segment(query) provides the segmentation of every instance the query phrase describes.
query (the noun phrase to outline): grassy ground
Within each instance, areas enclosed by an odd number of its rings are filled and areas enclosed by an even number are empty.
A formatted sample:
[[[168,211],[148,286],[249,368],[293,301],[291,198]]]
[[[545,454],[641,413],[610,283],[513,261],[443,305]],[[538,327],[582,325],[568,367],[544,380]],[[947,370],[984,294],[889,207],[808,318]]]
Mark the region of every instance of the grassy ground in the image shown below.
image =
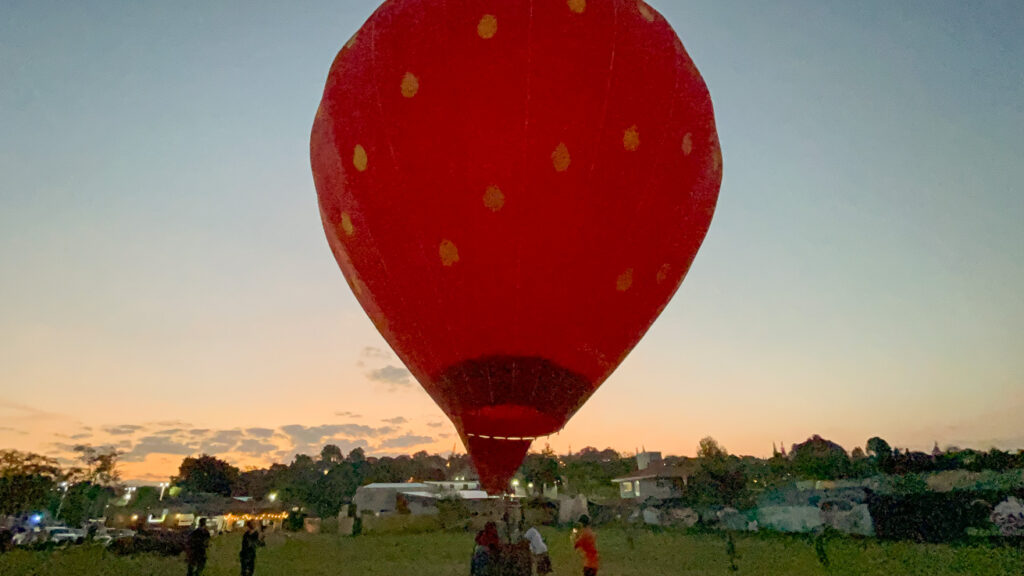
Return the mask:
[[[784,576],[821,575],[916,575],[939,576],[957,574],[977,576],[1024,575],[1024,560],[1020,549],[1002,547],[933,545],[835,539],[826,544],[829,567],[822,566],[811,540],[783,535],[740,535],[735,539],[738,572],[730,572],[725,539],[721,535],[636,531],[631,535],[621,529],[598,530],[598,542],[602,560],[601,576],[704,575],[734,574]],[[466,576],[472,547],[472,534],[434,533],[416,534],[384,534],[347,538],[331,535],[270,535],[267,547],[259,550],[257,575],[317,576],[355,575],[364,576]],[[49,552],[14,551],[0,556],[0,576],[66,576],[132,575],[177,576],[185,574],[185,559],[140,555],[133,557],[118,557],[98,547],[83,546]],[[205,576],[238,575],[239,534],[217,536],[213,541]],[[556,575],[580,575],[581,567],[573,552],[567,531],[544,529]]]

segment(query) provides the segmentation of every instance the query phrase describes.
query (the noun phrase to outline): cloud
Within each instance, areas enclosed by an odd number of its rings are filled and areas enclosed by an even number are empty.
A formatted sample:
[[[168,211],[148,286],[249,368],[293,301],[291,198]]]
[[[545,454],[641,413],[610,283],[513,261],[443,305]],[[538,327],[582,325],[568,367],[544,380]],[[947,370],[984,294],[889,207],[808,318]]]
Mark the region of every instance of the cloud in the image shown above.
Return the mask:
[[[155,435],[164,435],[169,436],[183,433],[185,430],[181,428],[170,428],[172,429],[167,429],[152,433]]]
[[[93,435],[92,434],[88,432],[84,432],[82,433],[74,434],[70,436],[70,439],[77,440],[89,438]]]
[[[382,421],[390,424],[397,425],[406,423],[409,421],[404,417],[399,416],[394,418],[383,419]]]
[[[215,432],[210,436],[204,439],[201,445],[201,451],[212,454],[232,451],[239,443],[243,437],[243,433],[239,430],[220,430]]]
[[[16,419],[14,418],[36,421],[42,419],[51,419],[68,418],[65,415],[46,411],[22,404],[8,401],[0,400],[0,420]]]
[[[189,428],[192,426],[190,423],[179,420],[168,420],[162,421],[153,422],[150,424],[158,427],[171,428]]]
[[[360,354],[362,358],[390,360],[391,356],[390,352],[382,348],[376,347],[368,346],[363,348]]]
[[[395,431],[393,427],[373,427],[365,425],[348,423],[350,424],[332,424],[308,427],[301,425],[289,425],[283,426],[279,429],[285,434],[296,444],[316,444],[327,439],[338,436],[355,437],[376,437],[389,434]]]
[[[279,448],[275,445],[259,439],[252,438],[248,438],[243,440],[235,447],[234,451],[251,455],[261,455],[271,453]]]
[[[440,422],[433,422],[427,423],[427,426],[433,428],[437,428],[443,426],[443,422],[438,421]]]
[[[199,436],[204,435],[210,432],[210,430],[209,429],[201,428],[195,428],[197,429],[193,429],[189,430],[189,434],[195,436]]]
[[[268,438],[273,436],[274,430],[267,428],[250,428],[245,431],[247,435],[259,438]]]
[[[378,447],[382,449],[393,448],[403,448],[427,444],[434,442],[434,438],[429,436],[416,435],[412,434],[406,434],[397,437],[386,439],[380,443]]]
[[[335,415],[340,417],[357,419],[362,417],[361,415],[348,411],[342,411],[338,412],[335,412]]]
[[[372,381],[380,382],[390,385],[392,390],[399,386],[407,386],[411,384],[411,374],[407,369],[389,364],[381,368],[372,370],[367,373],[367,377]]]
[[[150,454],[155,453],[181,455],[186,456],[197,452],[197,446],[172,440],[165,436],[154,436],[153,435],[143,437],[135,444],[133,448],[122,456],[122,460],[129,462],[141,462]]]
[[[64,454],[61,455],[66,455],[74,452],[75,447],[79,446],[79,444],[65,443],[59,442],[55,442],[50,444],[54,451],[59,452]]]
[[[0,432],[9,432],[21,435],[28,435],[28,432],[22,430],[7,426],[0,426]]]
[[[103,431],[111,435],[130,435],[145,428],[143,426],[130,424],[121,424],[123,425],[108,426],[103,428]]]

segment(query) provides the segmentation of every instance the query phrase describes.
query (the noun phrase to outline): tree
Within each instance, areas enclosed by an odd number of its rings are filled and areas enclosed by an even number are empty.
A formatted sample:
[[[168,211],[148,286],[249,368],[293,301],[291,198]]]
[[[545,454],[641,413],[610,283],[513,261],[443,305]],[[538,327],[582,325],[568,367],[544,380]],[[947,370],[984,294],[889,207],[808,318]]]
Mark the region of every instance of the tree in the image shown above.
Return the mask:
[[[0,515],[17,515],[45,508],[57,485],[61,472],[60,468],[54,459],[36,454],[11,450],[0,450]]]
[[[89,445],[77,445],[73,449],[79,456],[80,461],[84,464],[85,468],[81,472],[81,481],[102,486],[112,486],[118,484],[120,477],[117,468],[119,453],[113,449],[104,450],[95,448]]]
[[[557,457],[548,444],[544,449],[541,453],[531,453],[526,456],[519,472],[528,484],[532,483],[539,490],[546,486],[555,486],[559,480],[559,465]]]
[[[332,465],[343,461],[344,457],[341,449],[337,445],[331,444],[327,444],[322,449],[320,453],[320,459],[323,464],[328,465]]]
[[[798,476],[811,479],[831,479],[847,477],[850,467],[849,458],[845,450],[839,445],[815,434],[805,442],[793,446],[790,454],[794,469]]]
[[[747,486],[747,477],[744,464],[739,458],[732,456],[711,437],[705,437],[699,442],[698,453],[699,468],[686,483],[684,493],[687,499],[696,504],[712,505],[719,504],[737,507],[747,504],[749,493]]]
[[[581,450],[574,456],[568,456],[564,457],[565,467],[563,473],[566,483],[566,489],[573,493],[582,494],[592,497],[615,497],[618,493],[618,489],[610,482],[613,478],[630,473],[635,470],[635,460],[631,458],[622,458],[618,453],[611,449],[599,451],[592,447],[588,447]]]
[[[699,443],[697,457],[709,461],[719,461],[723,460],[728,456],[728,452],[713,438],[709,436],[701,439]]]
[[[866,451],[868,455],[873,460],[876,470],[883,473],[892,473],[894,466],[892,447],[883,439],[877,436],[869,439],[866,444]]]
[[[173,480],[174,484],[193,493],[211,493],[230,496],[239,478],[239,470],[225,461],[203,453],[198,457],[186,457],[180,466],[179,473]]]
[[[357,447],[350,451],[345,460],[351,463],[355,463],[364,462],[366,459],[364,450],[360,447]]]

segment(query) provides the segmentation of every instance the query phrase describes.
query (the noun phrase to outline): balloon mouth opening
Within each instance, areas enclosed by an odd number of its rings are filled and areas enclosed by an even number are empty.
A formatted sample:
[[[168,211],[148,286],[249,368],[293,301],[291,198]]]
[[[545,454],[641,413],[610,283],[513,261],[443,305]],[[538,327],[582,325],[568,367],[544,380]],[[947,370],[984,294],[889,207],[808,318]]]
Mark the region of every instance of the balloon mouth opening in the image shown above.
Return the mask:
[[[562,424],[556,418],[533,407],[515,404],[501,404],[479,408],[464,414],[462,419],[465,435],[500,440],[530,440],[557,432]]]
[[[556,433],[562,428],[569,417],[593,391],[594,387],[590,379],[541,356],[489,355],[463,361],[442,371],[431,383],[440,394],[434,395],[462,435],[488,438],[514,440],[528,440]]]

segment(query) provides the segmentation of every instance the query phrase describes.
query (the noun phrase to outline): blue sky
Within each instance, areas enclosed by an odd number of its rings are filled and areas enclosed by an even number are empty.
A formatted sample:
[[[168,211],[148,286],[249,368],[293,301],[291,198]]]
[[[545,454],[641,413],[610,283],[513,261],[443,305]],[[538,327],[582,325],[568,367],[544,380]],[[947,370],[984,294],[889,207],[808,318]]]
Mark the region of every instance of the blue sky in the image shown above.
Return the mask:
[[[454,440],[443,415],[404,373],[351,295],[326,246],[308,162],[309,131],[332,57],[375,8],[376,1],[343,2],[261,3],[8,2],[0,23],[0,417],[0,446],[58,452],[72,434],[97,444],[115,439],[154,470],[203,445],[242,460],[260,455],[247,440],[268,439],[280,457],[326,439],[378,450],[449,450]],[[724,181],[712,229],[683,287],[637,349],[560,435],[550,439],[556,449],[589,445],[693,453],[700,437],[711,434],[733,452],[767,454],[772,441],[797,442],[817,432],[850,448],[879,433],[897,446],[959,445],[1024,447],[1018,422],[1024,407],[1024,39],[1024,5],[1018,2],[651,2],[673,25],[709,85],[724,156]],[[143,426],[114,436],[102,430],[123,425]],[[187,437],[166,430],[208,430]]]

